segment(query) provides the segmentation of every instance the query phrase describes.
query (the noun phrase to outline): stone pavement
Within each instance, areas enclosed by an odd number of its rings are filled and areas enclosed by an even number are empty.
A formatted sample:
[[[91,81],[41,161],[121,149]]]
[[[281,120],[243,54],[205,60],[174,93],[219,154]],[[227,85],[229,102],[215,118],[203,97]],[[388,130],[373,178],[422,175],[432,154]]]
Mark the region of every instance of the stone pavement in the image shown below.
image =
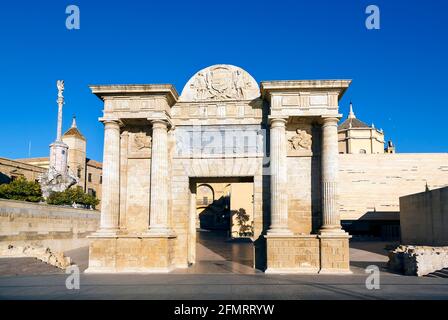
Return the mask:
[[[210,275],[188,274],[168,274],[138,275],[134,274],[104,275],[82,274],[80,282],[80,290],[67,290],[65,286],[66,275],[62,274],[51,275],[0,277],[0,299],[128,299],[132,300],[145,299],[160,299],[164,300],[175,299],[197,300],[210,299],[243,300],[248,299],[253,300],[276,299],[316,299],[320,300],[337,299],[448,299],[448,279],[406,277],[397,275],[383,274],[381,278],[380,290],[367,290],[365,286],[366,275],[347,275],[341,276],[319,275],[276,275],[254,274],[250,275],[234,274],[216,274]]]
[[[0,299],[201,299],[249,299],[253,300],[276,299],[448,299],[448,279],[425,277],[421,278],[404,276],[390,273],[385,267],[387,261],[385,243],[355,242],[351,244],[352,275],[267,275],[250,268],[250,246],[246,243],[220,243],[217,238],[204,237],[198,243],[198,263],[192,268],[174,271],[170,274],[119,274],[107,275],[81,274],[80,290],[67,290],[65,286],[66,275],[63,271],[32,260],[0,259]],[[366,278],[365,267],[373,264],[378,265],[381,271],[380,290],[368,290],[365,285]],[[66,252],[83,270],[87,267],[88,252],[86,248]]]

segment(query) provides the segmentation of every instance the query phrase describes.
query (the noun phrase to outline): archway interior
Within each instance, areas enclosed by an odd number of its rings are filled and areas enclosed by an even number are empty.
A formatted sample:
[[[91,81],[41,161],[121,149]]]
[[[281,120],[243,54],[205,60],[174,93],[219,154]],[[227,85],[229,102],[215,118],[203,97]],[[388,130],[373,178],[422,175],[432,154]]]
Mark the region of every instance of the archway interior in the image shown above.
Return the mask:
[[[196,192],[195,215],[196,236],[195,261],[193,268],[205,273],[254,273],[254,263],[253,238],[254,234],[253,201],[253,177],[237,177],[235,178],[199,178],[193,179],[192,183]]]

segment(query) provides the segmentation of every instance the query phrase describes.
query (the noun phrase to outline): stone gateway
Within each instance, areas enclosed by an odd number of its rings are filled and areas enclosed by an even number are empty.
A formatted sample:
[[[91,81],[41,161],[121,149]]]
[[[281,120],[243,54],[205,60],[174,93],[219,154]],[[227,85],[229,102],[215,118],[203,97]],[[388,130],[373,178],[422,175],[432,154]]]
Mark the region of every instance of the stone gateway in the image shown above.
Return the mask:
[[[100,120],[105,127],[101,220],[100,228],[91,237],[88,273],[129,272],[168,272],[176,268],[187,268],[196,262],[196,230],[197,222],[196,199],[198,181],[210,179],[218,183],[220,179],[245,179],[253,184],[253,210],[254,268],[271,273],[349,273],[349,236],[341,227],[338,203],[338,122],[340,118],[338,103],[351,81],[347,80],[303,80],[261,82],[260,87],[252,76],[242,69],[231,65],[214,65],[198,72],[186,84],[180,97],[172,85],[91,85],[92,92],[104,102],[104,115]]]

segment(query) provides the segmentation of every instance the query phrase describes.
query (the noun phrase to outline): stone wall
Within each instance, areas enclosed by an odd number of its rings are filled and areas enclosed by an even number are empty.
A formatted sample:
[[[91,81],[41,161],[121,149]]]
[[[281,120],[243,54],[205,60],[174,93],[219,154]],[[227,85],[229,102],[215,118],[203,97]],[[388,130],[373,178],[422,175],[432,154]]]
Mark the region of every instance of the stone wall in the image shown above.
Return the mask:
[[[64,251],[88,245],[87,235],[97,230],[99,225],[100,215],[98,211],[62,207],[0,199],[0,242],[14,244],[32,243],[47,246],[56,251]]]
[[[391,270],[412,276],[423,276],[448,267],[448,247],[410,246],[401,245],[394,250],[389,252],[389,257],[388,266]]]
[[[320,269],[320,245],[318,237],[315,235],[304,235],[300,236],[278,237],[273,238],[267,237],[267,266],[266,273],[317,273]]]
[[[354,220],[361,219],[380,220],[397,219],[397,214],[400,210],[399,205],[399,197],[406,195],[424,191],[427,183],[430,189],[448,186],[448,153],[432,154],[423,154],[339,154],[339,190],[340,194],[339,201],[342,220]]]
[[[448,246],[448,187],[406,196],[400,198],[400,221],[402,241],[403,244],[416,245],[443,246]]]
[[[23,177],[30,181],[34,181],[38,179],[39,175],[45,172],[47,170],[37,166],[17,161],[4,158],[0,158],[0,183],[8,183],[13,178]]]

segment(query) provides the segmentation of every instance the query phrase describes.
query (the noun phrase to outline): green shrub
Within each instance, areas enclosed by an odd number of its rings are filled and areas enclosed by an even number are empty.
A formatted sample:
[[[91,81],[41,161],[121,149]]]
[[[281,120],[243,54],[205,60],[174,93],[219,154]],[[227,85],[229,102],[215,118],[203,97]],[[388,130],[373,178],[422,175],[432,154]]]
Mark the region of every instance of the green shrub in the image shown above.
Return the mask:
[[[39,183],[35,182],[27,181],[25,178],[21,177],[13,181],[8,184],[0,184],[0,198],[7,199],[24,201],[33,202],[39,202],[43,200],[42,196],[42,192]]]
[[[94,209],[97,204],[98,206],[99,200],[94,196],[90,195],[83,192],[82,188],[78,186],[78,187],[74,188],[70,188],[62,192],[55,192],[50,195],[47,199],[47,203],[53,205],[71,205],[74,203],[86,206],[92,206]]]

